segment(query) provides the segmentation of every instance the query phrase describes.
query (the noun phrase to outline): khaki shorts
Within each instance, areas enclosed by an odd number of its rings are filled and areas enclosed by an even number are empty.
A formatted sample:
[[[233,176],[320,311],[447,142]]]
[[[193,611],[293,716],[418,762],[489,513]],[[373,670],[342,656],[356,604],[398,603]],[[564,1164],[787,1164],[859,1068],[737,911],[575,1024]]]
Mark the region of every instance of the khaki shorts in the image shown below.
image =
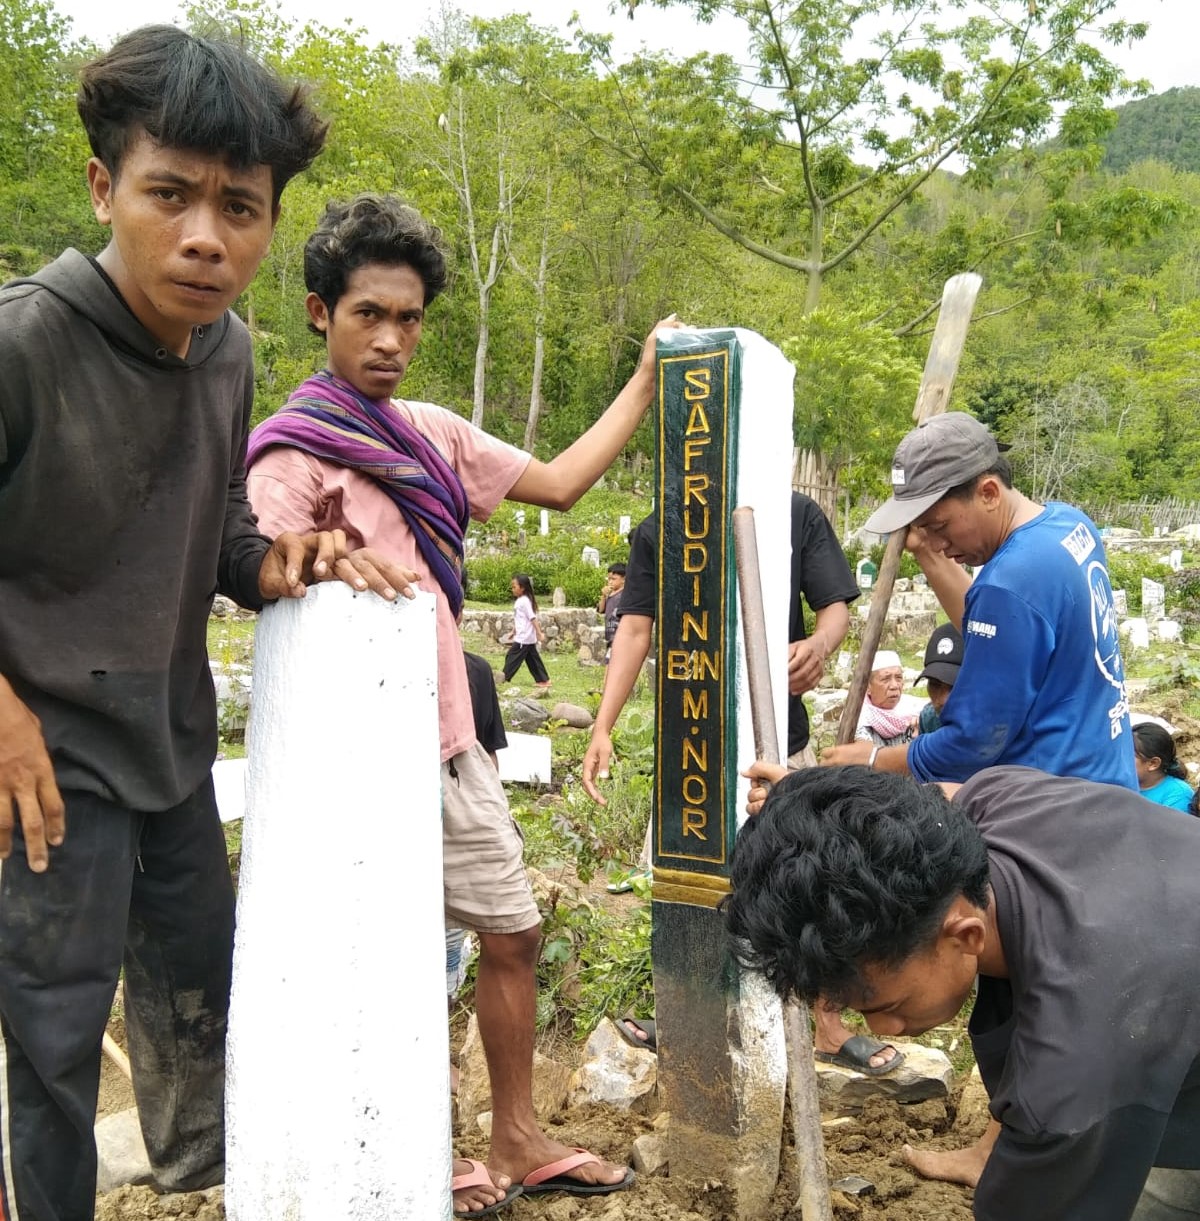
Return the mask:
[[[788,758],[787,764],[790,769],[795,770],[818,766],[818,761],[814,750],[810,741],[798,752]]]
[[[540,917],[523,864],[523,842],[519,828],[511,816],[499,775],[481,746],[477,743],[442,764],[444,904],[447,923],[484,933],[518,933],[539,924]]]

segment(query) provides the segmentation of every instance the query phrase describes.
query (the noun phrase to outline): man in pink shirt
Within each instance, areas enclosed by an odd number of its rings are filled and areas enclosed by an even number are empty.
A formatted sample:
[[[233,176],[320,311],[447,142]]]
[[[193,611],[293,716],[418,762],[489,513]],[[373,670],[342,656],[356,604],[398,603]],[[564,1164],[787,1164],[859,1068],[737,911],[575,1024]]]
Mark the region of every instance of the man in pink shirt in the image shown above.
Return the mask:
[[[433,404],[392,399],[420,340],[425,310],[446,284],[439,231],[394,197],[362,194],[348,203],[331,203],[305,249],[306,303],[312,327],[326,337],[328,368],[299,387],[283,409],[252,434],[248,459],[250,499],[265,531],[342,529],[349,546],[366,546],[419,573],[437,596],[444,841],[445,907],[448,923],[477,930],[481,948],[475,1001],[493,1089],[493,1130],[488,1165],[493,1182],[455,1191],[455,1211],[468,1217],[518,1195],[556,1190],[598,1195],[631,1185],[633,1171],[552,1141],[540,1130],[533,1110],[531,1086],[540,919],[524,870],[520,840],[497,775],[475,737],[466,670],[456,624],[462,603],[461,570],[464,532],[470,518],[486,520],[503,498],[558,509],[568,509],[610,466],[650,406],[654,385],[655,333],[648,336],[635,374],[594,426],[552,461],[545,464]]]

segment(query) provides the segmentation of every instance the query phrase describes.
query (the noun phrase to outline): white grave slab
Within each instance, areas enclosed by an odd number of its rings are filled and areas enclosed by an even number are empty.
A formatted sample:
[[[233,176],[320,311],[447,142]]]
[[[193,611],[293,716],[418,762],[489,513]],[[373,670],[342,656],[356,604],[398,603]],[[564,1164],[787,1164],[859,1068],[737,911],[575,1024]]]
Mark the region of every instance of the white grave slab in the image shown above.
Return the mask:
[[[1163,616],[1165,603],[1165,589],[1162,583],[1154,581],[1148,578],[1142,578],[1142,615],[1150,623]]]
[[[507,748],[496,753],[501,781],[551,784],[551,741],[544,735],[520,733],[506,730]]]
[[[245,791],[247,759],[220,759],[213,764],[212,774],[219,815],[222,823],[228,823],[242,818],[245,812],[246,796]]]
[[[258,629],[228,1059],[226,1212],[231,1221],[382,1221],[450,1217],[450,1119],[441,865],[441,822],[434,596],[423,593],[394,605],[339,584],[322,584],[301,601],[283,601],[265,610]]]

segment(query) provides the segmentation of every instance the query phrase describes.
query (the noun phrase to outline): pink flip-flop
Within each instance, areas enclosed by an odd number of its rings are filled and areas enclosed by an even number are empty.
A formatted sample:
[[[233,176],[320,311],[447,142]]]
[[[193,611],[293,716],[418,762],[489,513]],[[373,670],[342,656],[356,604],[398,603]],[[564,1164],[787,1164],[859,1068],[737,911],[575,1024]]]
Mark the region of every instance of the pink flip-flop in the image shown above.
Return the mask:
[[[472,1187],[487,1187],[494,1191],[500,1190],[483,1163],[472,1159],[463,1159],[468,1161],[472,1172],[452,1178],[452,1193]],[[455,1212],[453,1217],[468,1219],[480,1218],[494,1214],[509,1205],[524,1193],[522,1186],[510,1185],[501,1199],[483,1209],[461,1213]]]
[[[569,1176],[569,1171],[584,1165],[601,1162],[600,1158],[584,1149],[576,1147],[573,1154],[534,1170],[522,1180],[521,1186],[525,1194],[529,1196],[555,1191],[578,1195],[608,1194],[631,1187],[636,1177],[632,1168],[627,1168],[624,1178],[616,1183],[588,1183]]]

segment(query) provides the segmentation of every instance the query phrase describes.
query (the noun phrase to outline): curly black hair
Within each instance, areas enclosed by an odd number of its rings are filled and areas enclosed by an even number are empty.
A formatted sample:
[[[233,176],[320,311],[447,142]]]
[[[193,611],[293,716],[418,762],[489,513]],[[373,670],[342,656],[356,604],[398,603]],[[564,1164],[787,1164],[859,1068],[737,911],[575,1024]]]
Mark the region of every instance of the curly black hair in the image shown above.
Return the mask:
[[[82,69],[76,104],[93,153],[117,179],[124,154],[143,131],[162,146],[220,155],[238,169],[267,165],[272,173],[273,206],[277,206],[287,182],[312,162],[323,146],[328,126],[308,105],[309,88],[286,83],[234,42],[222,37],[200,37],[172,26],[151,24],[129,33]]]
[[[773,788],[761,812],[741,827],[732,860],[732,893],[721,903],[735,956],[745,965],[763,972],[781,997],[849,1003],[866,995],[863,967],[893,969],[932,944],[948,909],[959,895],[983,909],[989,898],[988,863],[984,840],[962,809],[951,803],[936,785],[921,785],[906,776],[851,766],[807,769],[789,775]]]
[[[424,305],[428,305],[446,287],[447,271],[441,231],[411,206],[392,195],[362,193],[347,201],[331,201],[305,247],[304,262],[306,289],[320,297],[331,316],[344,293],[351,273],[364,265],[411,266],[424,284]]]

